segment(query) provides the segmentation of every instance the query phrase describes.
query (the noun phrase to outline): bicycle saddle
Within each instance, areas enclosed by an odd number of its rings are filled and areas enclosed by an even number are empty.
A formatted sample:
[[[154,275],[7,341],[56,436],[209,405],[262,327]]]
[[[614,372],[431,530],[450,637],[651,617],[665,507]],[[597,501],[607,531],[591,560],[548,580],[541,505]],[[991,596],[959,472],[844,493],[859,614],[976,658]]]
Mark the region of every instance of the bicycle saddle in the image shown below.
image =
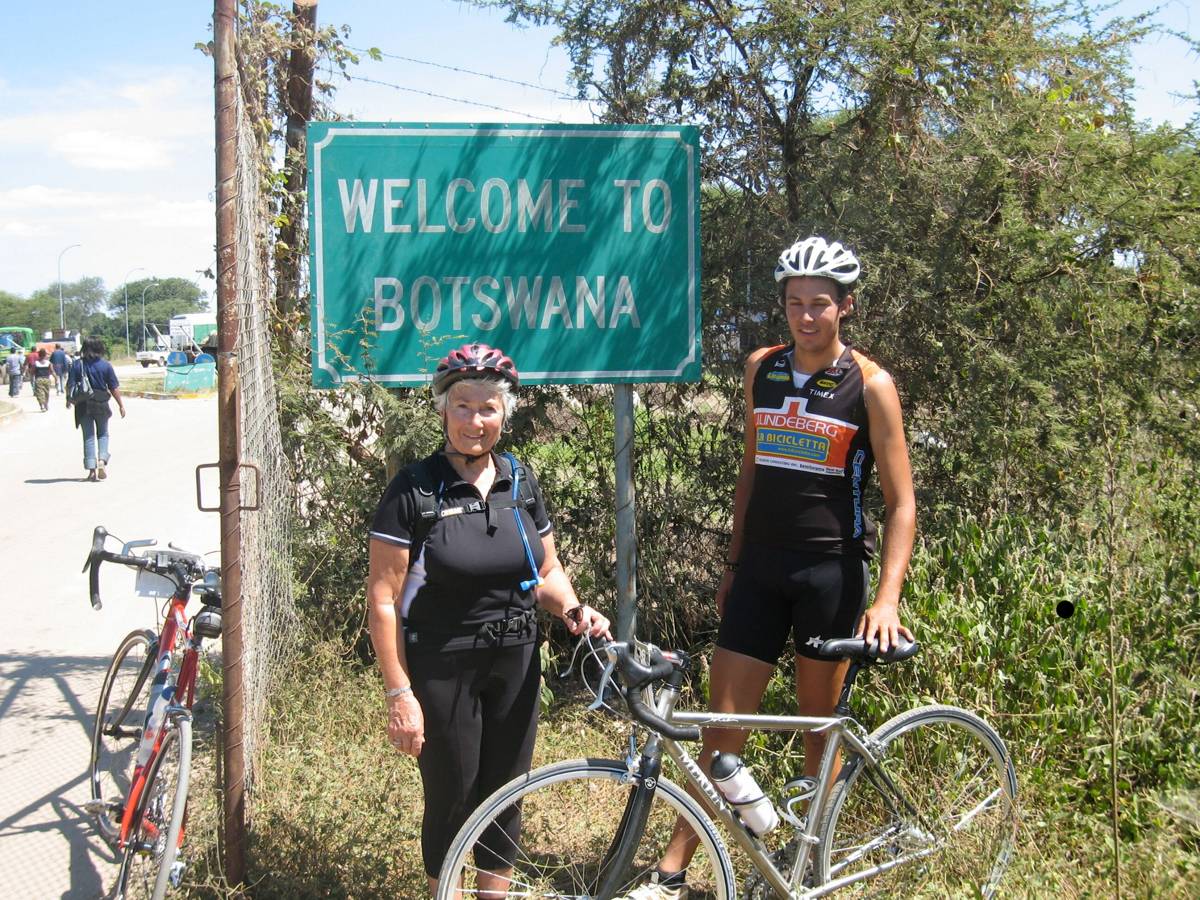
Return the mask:
[[[901,635],[886,653],[880,653],[877,640],[868,645],[864,639],[857,638],[841,639],[832,639],[824,641],[819,650],[820,655],[837,658],[848,658],[861,663],[872,663],[879,664],[903,661],[915,655],[919,649],[918,642],[908,640]]]

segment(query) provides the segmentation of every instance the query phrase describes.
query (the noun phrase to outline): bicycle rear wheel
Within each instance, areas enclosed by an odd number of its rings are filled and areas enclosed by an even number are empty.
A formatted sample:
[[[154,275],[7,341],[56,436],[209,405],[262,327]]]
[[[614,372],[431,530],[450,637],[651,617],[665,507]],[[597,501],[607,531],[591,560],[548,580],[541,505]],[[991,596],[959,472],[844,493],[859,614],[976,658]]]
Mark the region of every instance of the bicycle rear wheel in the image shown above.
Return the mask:
[[[1016,828],[1016,775],[1003,741],[988,724],[971,712],[948,706],[928,706],[901,714],[885,723],[870,736],[882,748],[877,759],[886,779],[857,759],[849,764],[833,790],[824,817],[816,862],[818,883],[873,871],[869,878],[846,889],[845,896],[898,897],[991,897],[1009,861]],[[887,784],[888,779],[900,791],[898,796]]]
[[[450,847],[440,875],[437,899],[486,896],[519,896],[523,898],[595,898],[602,868],[614,847],[633,785],[629,780],[625,764],[616,760],[578,759],[542,767],[510,782],[484,801],[463,826]],[[628,864],[616,876],[618,898],[646,882],[670,839],[677,814],[682,816],[699,836],[699,847],[687,871],[690,900],[728,900],[735,897],[732,868],[716,827],[695,802],[673,783],[660,779],[654,793],[644,832]],[[504,871],[509,862],[508,884],[489,885],[486,879]]]
[[[153,677],[155,634],[148,630],[131,632],[124,638],[110,664],[103,683],[93,728],[89,769],[91,797],[100,808],[96,815],[101,834],[111,842],[117,838],[121,819],[121,804],[129,792],[133,767],[148,706]]]
[[[177,886],[181,871],[176,862],[184,834],[192,743],[191,722],[182,717],[166,731],[160,751],[152,759],[132,823],[119,874],[116,895],[117,900],[161,900],[171,886]]]

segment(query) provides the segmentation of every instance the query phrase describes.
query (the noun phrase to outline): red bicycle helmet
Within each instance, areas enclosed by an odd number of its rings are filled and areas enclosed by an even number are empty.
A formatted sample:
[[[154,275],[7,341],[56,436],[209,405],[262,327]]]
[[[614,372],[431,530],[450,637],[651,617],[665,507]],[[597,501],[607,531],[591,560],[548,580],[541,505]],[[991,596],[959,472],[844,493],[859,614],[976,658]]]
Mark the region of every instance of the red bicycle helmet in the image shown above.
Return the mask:
[[[482,343],[469,343],[452,351],[439,362],[432,380],[432,389],[435,396],[444,393],[454,383],[462,379],[475,376],[490,377],[494,376],[509,383],[514,388],[519,387],[519,374],[512,360],[497,349]]]

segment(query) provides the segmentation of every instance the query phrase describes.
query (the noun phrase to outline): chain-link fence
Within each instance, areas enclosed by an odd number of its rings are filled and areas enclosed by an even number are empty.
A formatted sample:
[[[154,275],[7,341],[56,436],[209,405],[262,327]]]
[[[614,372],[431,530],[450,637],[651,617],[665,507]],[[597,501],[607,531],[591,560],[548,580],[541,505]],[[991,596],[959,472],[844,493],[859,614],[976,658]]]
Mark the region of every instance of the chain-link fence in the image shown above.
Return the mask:
[[[293,601],[289,529],[292,489],[285,466],[272,365],[269,306],[273,293],[266,226],[271,220],[260,186],[263,165],[240,89],[237,106],[237,206],[236,219],[237,273],[236,300],[239,329],[236,354],[239,379],[238,423],[242,469],[242,500],[244,508],[240,513],[243,644],[241,661],[243,684],[243,734],[246,783],[252,793],[272,687],[282,670],[296,634],[297,620]]]

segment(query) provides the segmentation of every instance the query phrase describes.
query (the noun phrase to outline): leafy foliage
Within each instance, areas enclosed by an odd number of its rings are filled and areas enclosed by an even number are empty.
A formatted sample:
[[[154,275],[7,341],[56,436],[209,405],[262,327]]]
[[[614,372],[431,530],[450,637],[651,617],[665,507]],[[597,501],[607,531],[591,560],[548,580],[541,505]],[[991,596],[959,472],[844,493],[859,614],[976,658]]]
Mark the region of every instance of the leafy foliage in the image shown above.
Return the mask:
[[[125,339],[125,296],[128,291],[132,342],[137,345],[137,335],[141,329],[141,298],[146,287],[146,321],[163,326],[172,315],[205,310],[206,302],[204,291],[193,282],[185,278],[143,279],[107,292],[100,277],[89,276],[74,282],[62,284],[63,315],[67,328],[103,338],[111,346]],[[36,291],[27,298],[0,291],[0,324],[30,327],[40,339],[42,333],[59,327],[59,285],[55,283],[46,288]]]
[[[1015,752],[1026,808],[1017,892],[1087,894],[1113,876],[1105,835],[1115,794],[1118,835],[1136,882],[1185,897],[1196,884],[1196,833],[1188,818],[1198,783],[1195,624],[1200,606],[1199,505],[1193,487],[1198,453],[1200,194],[1196,128],[1146,127],[1129,108],[1128,50],[1153,27],[1145,17],[1097,25],[1085,6],[1023,0],[796,3],[707,0],[493,0],[517,23],[552,25],[573,60],[575,86],[612,122],[694,121],[703,138],[704,382],[638,389],[636,460],[641,636],[705,653],[716,624],[711,600],[726,544],[743,416],[738,374],[747,350],[785,336],[770,275],[778,249],[802,233],[824,233],[851,243],[867,264],[849,337],[893,373],[902,390],[918,487],[922,530],[905,595],[906,613],[926,647],[918,662],[873,679],[858,699],[875,723],[920,699],[962,703],[993,719]],[[306,299],[298,294],[278,309],[280,402],[297,489],[294,557],[310,622],[348,654],[366,660],[362,588],[370,514],[396,461],[421,456],[439,441],[439,427],[420,391],[388,391],[368,382],[318,394],[308,386]],[[581,595],[606,605],[613,600],[612,404],[605,387],[527,390],[509,445],[535,468],[552,506],[560,550]],[[284,135],[283,64],[297,39],[282,7],[247,1],[244,71],[254,74],[262,112],[263,186],[281,209],[290,173],[273,168]],[[321,797],[282,816],[265,839],[281,847],[344,819]],[[750,752],[766,772],[796,752],[763,739]],[[323,29],[320,49],[336,68],[353,63],[334,29]],[[792,709],[789,672],[770,688],[768,708]],[[353,864],[366,892],[389,881],[375,867]],[[333,117],[329,86],[317,80],[317,116]],[[324,772],[342,772],[335,752],[321,758]],[[1073,618],[1055,616],[1063,599],[1076,604]],[[362,778],[373,768],[356,759],[347,763]]]

